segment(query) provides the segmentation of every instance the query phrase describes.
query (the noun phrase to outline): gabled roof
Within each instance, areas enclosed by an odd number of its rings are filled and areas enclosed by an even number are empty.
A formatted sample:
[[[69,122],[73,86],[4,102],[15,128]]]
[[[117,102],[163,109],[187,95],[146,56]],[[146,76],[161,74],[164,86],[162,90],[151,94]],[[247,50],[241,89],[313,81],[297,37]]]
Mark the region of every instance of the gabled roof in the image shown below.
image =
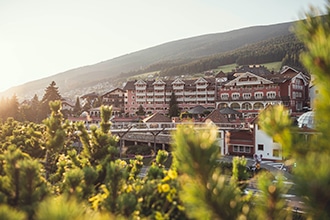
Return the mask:
[[[133,84],[135,85],[139,85],[137,84],[142,85],[146,85],[147,84],[144,80],[140,79],[138,81]]]
[[[306,77],[303,73],[299,72],[299,73],[292,78],[292,79],[299,78],[303,80],[305,86],[306,85],[309,83],[307,78]]]
[[[182,80],[178,78],[179,79],[175,79],[171,84],[185,84],[185,81]]]
[[[152,85],[156,85],[157,83],[157,85],[161,84],[162,85],[166,85],[166,83],[162,80],[160,79],[156,79],[155,82],[152,83]]]
[[[206,117],[205,117],[203,121],[211,120],[214,123],[229,123],[228,117],[227,119],[223,114],[220,113],[220,109],[215,109]]]
[[[116,88],[111,90],[110,91],[103,94],[102,97],[106,95],[114,92],[119,91],[124,93],[126,91],[120,88]]]
[[[201,77],[199,78],[194,82],[196,83],[203,82],[204,83],[208,82],[205,78]]]
[[[225,86],[243,85],[250,85],[267,84],[272,84],[273,82],[265,78],[249,72],[247,72],[239,75],[239,76],[225,84]],[[253,80],[253,81],[251,80],[252,78]]]
[[[144,119],[143,118],[143,122],[147,123],[154,122],[172,122],[172,120],[168,117],[158,112],[155,113],[148,117]]]
[[[219,78],[226,77],[228,76],[222,71],[218,72],[215,77],[215,78]]]
[[[298,73],[300,72],[298,71],[293,68],[288,66],[284,66],[280,72],[280,74],[291,73],[299,74]]]

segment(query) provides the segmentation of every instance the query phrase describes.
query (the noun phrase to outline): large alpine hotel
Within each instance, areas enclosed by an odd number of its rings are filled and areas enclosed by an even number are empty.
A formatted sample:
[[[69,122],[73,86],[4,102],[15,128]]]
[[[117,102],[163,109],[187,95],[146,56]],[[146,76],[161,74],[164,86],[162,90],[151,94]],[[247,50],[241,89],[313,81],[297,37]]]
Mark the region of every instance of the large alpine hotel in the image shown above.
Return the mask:
[[[284,67],[281,72],[277,73],[271,72],[261,66],[255,66],[243,67],[229,74],[219,73],[214,77],[202,77],[192,80],[186,80],[179,78],[172,80],[163,80],[159,79],[153,80],[144,80],[128,81],[122,90],[125,94],[124,107],[123,111],[127,114],[132,115],[136,113],[141,105],[148,114],[158,112],[168,114],[169,103],[172,92],[175,94],[180,110],[183,111],[189,110],[197,105],[201,105],[210,109],[228,107],[242,112],[245,117],[258,115],[259,110],[270,104],[282,104],[286,106],[292,114],[303,111],[303,107],[309,106],[308,94],[309,82],[309,77],[301,72],[289,67]]]

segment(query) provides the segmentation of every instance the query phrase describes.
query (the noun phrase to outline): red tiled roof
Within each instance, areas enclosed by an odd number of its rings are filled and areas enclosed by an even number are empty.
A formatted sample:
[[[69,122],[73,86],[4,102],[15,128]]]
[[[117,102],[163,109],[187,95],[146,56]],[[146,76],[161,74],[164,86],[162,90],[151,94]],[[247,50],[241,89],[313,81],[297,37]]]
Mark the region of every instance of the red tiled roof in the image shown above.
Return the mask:
[[[210,120],[214,123],[229,123],[228,117],[227,119],[223,114],[221,114],[219,109],[214,109],[203,121],[205,122],[206,120]]]

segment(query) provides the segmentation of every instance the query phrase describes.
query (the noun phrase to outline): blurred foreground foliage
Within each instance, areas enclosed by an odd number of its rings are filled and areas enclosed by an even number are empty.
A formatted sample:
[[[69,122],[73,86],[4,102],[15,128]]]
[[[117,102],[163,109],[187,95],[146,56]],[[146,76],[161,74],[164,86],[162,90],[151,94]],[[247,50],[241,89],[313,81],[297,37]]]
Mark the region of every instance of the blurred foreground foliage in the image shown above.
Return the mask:
[[[246,171],[246,159],[235,157],[232,162],[232,170],[229,176],[219,164],[220,154],[216,127],[210,124],[197,128],[192,124],[179,125],[173,134],[172,153],[160,150],[147,170],[143,174],[143,156],[138,156],[129,160],[121,160],[118,146],[118,137],[111,134],[109,119],[111,115],[111,107],[103,106],[101,112],[102,122],[99,128],[93,126],[89,132],[82,123],[72,124],[65,121],[60,111],[61,102],[50,102],[51,115],[40,124],[18,122],[10,118],[0,124],[0,219],[168,219],[295,219],[294,213],[283,196],[288,190],[280,176],[275,182],[271,175],[261,172],[251,180]],[[330,48],[330,4],[328,1],[327,15],[320,17],[316,17],[310,14],[296,26],[296,34],[306,46],[306,50],[302,55],[303,62],[312,73],[320,93],[315,105],[316,119],[316,127],[313,133],[303,133],[294,127],[285,108],[281,106],[272,106],[261,112],[259,119],[260,126],[283,146],[283,155],[290,159],[291,163],[297,165],[293,172],[295,186],[298,194],[304,201],[304,219],[330,219],[330,170],[328,166],[330,159],[330,148],[328,142],[330,135]],[[254,180],[259,193],[255,195],[250,192],[246,193],[246,186]],[[173,157],[172,165],[168,168],[164,165],[169,157]]]

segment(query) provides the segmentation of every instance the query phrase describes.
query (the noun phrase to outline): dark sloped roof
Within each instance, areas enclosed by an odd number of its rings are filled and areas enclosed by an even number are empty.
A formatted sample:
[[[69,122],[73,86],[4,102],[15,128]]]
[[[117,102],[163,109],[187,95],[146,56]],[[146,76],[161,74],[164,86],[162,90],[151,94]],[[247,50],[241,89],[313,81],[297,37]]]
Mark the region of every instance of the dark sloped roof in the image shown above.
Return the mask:
[[[201,114],[205,112],[206,111],[208,111],[208,109],[203,106],[199,105],[198,105],[194,107],[189,110],[188,109],[188,113],[193,114]]]
[[[229,107],[225,107],[225,108],[220,109],[220,113],[223,114],[241,114],[241,112],[235,110]]]
[[[126,83],[123,89],[124,91],[129,90],[134,90],[135,88],[134,83],[136,82],[134,81],[130,81],[126,82]]]
[[[168,117],[158,112],[155,113],[148,117],[144,119],[143,118],[143,122],[147,123],[152,122],[172,122],[172,120]]]
[[[107,95],[108,94],[112,93],[116,91],[124,92],[126,91],[120,88],[116,88],[114,89],[113,89],[103,94],[102,97]]]
[[[84,99],[85,98],[97,98],[99,95],[95,92],[91,92],[93,93],[89,93],[82,96],[80,97]]]

